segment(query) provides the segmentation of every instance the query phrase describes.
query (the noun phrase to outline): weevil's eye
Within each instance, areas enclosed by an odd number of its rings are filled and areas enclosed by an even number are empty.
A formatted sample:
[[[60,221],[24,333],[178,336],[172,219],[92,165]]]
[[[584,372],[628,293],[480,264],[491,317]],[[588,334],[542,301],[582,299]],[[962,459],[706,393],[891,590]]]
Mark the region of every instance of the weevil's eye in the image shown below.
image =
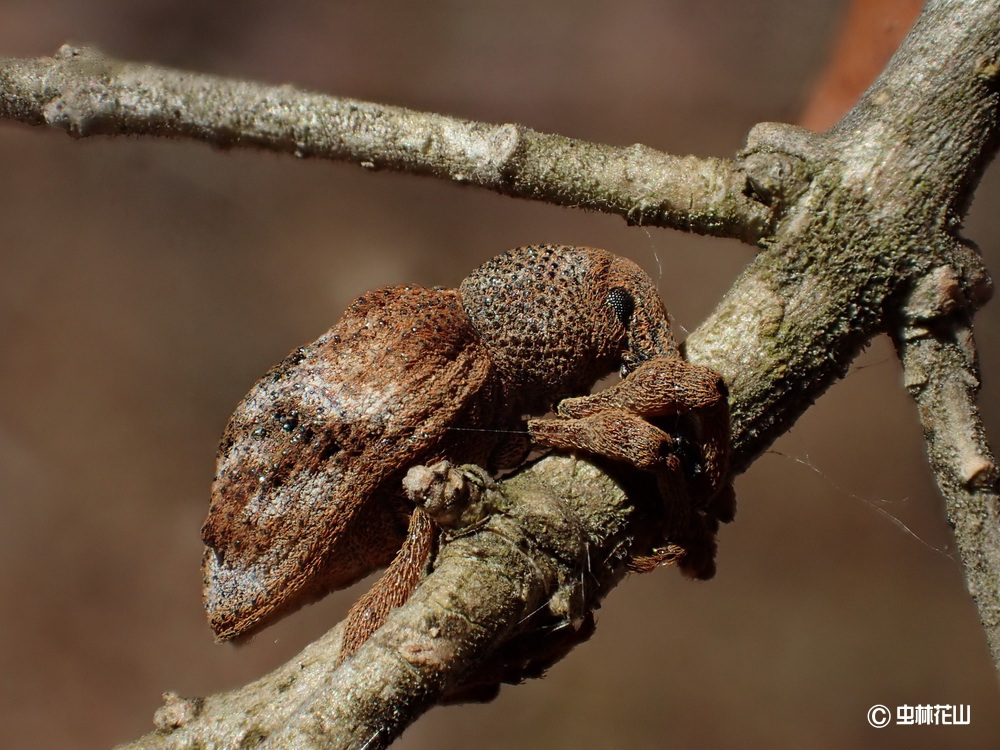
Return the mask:
[[[627,289],[620,287],[614,287],[609,292],[607,296],[606,301],[612,308],[618,318],[625,327],[628,327],[635,309],[635,301],[633,296]]]

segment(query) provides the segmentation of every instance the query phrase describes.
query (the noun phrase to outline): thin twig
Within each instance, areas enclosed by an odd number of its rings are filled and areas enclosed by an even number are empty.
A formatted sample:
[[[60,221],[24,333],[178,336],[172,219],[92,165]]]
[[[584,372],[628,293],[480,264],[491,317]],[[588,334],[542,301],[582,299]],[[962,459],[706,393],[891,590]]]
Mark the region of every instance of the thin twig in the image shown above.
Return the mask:
[[[672,156],[638,144],[622,148],[540,133],[520,125],[479,123],[441,115],[300,91],[290,86],[271,86],[114,60],[92,49],[63,46],[55,57],[32,60],[0,59],[0,116],[35,125],[50,124],[79,137],[98,135],[150,135],[201,140],[222,147],[256,147],[306,157],[351,161],[370,169],[388,169],[431,175],[513,196],[620,215],[633,224],[667,227],[755,242],[770,228],[771,212],[746,194],[746,178],[731,160]]]
[[[905,307],[906,319],[893,336],[903,366],[905,386],[916,401],[924,431],[930,464],[946,504],[947,513],[960,552],[969,590],[975,600],[995,663],[1000,663],[1000,496],[997,491],[998,467],[987,441],[976,403],[980,386],[977,356],[972,330],[968,320],[968,306],[952,269],[939,268],[912,291]]]

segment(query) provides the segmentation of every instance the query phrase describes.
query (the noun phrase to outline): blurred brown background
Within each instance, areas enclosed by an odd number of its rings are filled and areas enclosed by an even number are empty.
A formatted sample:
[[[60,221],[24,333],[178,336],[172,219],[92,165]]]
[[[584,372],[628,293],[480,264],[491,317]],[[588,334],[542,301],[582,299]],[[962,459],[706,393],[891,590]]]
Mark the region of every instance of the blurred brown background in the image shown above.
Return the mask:
[[[342,615],[358,591],[343,592],[280,623],[241,649],[214,645],[200,605],[199,540],[218,437],[235,403],[267,367],[330,326],[353,297],[374,286],[406,282],[453,286],[478,263],[511,246],[542,241],[602,246],[632,257],[654,274],[679,328],[697,326],[753,254],[738,243],[625,226],[621,219],[518,201],[435,181],[253,152],[219,152],[197,144],[131,139],[74,141],[62,134],[0,122],[0,724],[6,747],[99,748],[145,733],[164,689],[195,696],[240,685],[290,657]],[[922,747],[993,748],[1000,730],[997,683],[925,460],[919,427],[890,347],[878,339],[851,372],[738,482],[738,521],[722,532],[718,577],[707,585],[687,582],[670,569],[627,580],[605,603],[596,636],[540,681],[505,690],[493,704],[432,710],[406,734],[398,748]],[[795,119],[823,65],[843,8],[839,2],[780,0],[768,3],[617,0],[287,2],[164,0],[0,0],[0,56],[50,55],[65,41],[89,42],[122,57],[301,87],[625,145],[638,142],[679,154],[732,156],[755,121]],[[871,729],[864,718],[871,704],[972,704],[971,727]],[[994,439],[999,439],[1000,307],[995,303],[977,318],[985,381],[983,410]],[[999,185],[995,168],[982,186],[966,229],[995,269],[1000,266]]]

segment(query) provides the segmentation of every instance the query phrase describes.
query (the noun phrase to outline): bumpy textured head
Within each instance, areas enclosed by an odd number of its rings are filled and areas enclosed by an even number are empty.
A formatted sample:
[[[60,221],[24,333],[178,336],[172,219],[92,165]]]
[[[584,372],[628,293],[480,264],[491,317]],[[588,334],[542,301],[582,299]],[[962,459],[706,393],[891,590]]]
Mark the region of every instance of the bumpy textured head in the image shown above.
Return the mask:
[[[546,393],[551,398],[587,391],[595,380],[620,367],[626,372],[654,355],[676,353],[666,313],[652,280],[633,262],[595,248],[542,245],[517,248],[497,257],[478,268],[460,286],[463,305],[493,361],[510,384]]]

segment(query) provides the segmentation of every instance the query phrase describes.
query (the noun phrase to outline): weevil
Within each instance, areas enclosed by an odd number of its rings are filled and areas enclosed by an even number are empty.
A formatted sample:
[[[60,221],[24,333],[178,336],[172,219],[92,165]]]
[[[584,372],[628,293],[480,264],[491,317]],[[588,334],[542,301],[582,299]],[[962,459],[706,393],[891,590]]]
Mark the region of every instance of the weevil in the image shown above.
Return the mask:
[[[725,385],[715,372],[682,359],[656,286],[634,262],[594,248],[541,245],[510,250],[479,267],[455,289],[394,286],[366,293],[353,302],[335,326],[313,343],[299,348],[266,373],[238,405],[221,439],[208,517],[204,525],[204,598],[211,625],[219,640],[246,637],[301,606],[387,566],[386,572],[350,613],[343,653],[351,654],[420,581],[438,533],[432,520],[407,500],[401,481],[409,468],[445,460],[458,464],[477,464],[493,471],[518,465],[531,444],[604,456],[669,477],[685,476],[691,499],[666,498],[666,502],[695,502],[704,507],[720,496],[707,528],[731,515],[727,467],[729,425]],[[681,567],[698,578],[714,573],[714,538],[704,553],[681,558]],[[698,423],[693,442],[672,434],[663,417],[691,414]],[[587,397],[594,382],[618,369],[625,379],[605,391]],[[676,555],[655,552],[636,561],[636,569],[647,569]],[[525,421],[525,415],[542,414],[558,405],[556,418]]]

